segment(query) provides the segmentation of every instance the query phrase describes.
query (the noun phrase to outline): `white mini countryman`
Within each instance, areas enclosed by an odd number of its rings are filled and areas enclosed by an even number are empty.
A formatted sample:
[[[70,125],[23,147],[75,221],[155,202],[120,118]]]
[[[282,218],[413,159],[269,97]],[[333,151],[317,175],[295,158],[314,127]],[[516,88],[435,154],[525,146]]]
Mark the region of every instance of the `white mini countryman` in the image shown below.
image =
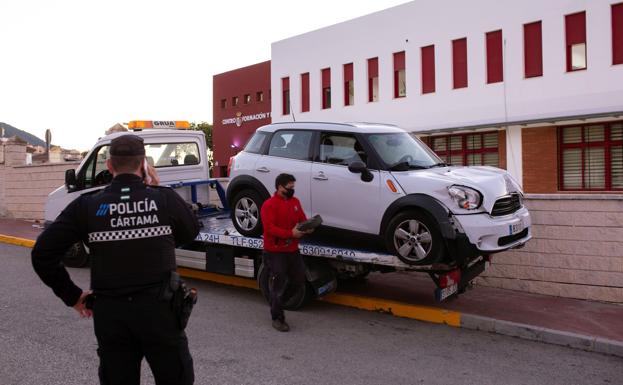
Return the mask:
[[[531,237],[531,221],[529,213],[523,204],[523,195],[519,184],[504,170],[488,166],[459,167],[446,164],[431,150],[412,134],[392,125],[358,123],[350,124],[297,122],[269,124],[258,129],[242,151],[230,160],[230,181],[227,192],[234,225],[244,236],[256,236],[262,233],[260,207],[273,191],[276,176],[283,172],[293,174],[296,179],[296,194],[308,217],[318,214],[322,217],[324,226],[380,236],[389,251],[409,265],[425,265],[447,262],[462,263],[478,255],[487,255],[523,246]]]

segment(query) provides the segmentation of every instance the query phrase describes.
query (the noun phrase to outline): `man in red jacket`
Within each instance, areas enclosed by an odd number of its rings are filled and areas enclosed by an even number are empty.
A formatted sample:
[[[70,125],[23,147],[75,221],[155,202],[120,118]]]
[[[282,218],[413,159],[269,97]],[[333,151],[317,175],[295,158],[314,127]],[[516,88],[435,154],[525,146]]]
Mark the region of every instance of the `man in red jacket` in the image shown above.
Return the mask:
[[[283,332],[289,331],[289,326],[285,321],[283,306],[284,292],[288,291],[295,294],[306,281],[304,263],[299,251],[299,239],[312,231],[303,232],[297,229],[297,224],[307,220],[299,200],[293,196],[296,178],[289,174],[279,174],[275,180],[276,193],[261,206],[261,218],[264,230],[264,251],[263,258],[269,274],[269,280],[270,304],[272,320],[272,326],[277,330]]]

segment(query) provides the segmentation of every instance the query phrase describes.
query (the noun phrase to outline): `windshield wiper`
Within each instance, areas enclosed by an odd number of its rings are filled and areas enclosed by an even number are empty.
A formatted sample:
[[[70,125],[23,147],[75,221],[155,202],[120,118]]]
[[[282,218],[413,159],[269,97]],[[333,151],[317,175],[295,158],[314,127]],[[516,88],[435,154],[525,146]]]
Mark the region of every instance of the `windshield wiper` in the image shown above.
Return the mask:
[[[391,171],[406,171],[414,169],[424,169],[428,168],[423,166],[417,165],[412,165],[407,161],[404,162],[400,162],[393,165],[389,167],[390,172]]]
[[[449,166],[449,164],[441,162],[439,163],[437,163],[427,167],[428,168],[441,167],[445,167]]]

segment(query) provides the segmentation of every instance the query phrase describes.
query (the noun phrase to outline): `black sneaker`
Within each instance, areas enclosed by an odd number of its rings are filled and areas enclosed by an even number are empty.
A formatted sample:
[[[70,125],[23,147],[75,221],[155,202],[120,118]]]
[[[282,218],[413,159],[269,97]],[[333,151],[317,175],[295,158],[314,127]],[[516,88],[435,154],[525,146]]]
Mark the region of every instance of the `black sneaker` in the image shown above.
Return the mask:
[[[282,320],[276,319],[278,320],[273,320],[272,325],[275,329],[281,332],[287,332],[290,330],[289,325],[284,321],[286,320]]]

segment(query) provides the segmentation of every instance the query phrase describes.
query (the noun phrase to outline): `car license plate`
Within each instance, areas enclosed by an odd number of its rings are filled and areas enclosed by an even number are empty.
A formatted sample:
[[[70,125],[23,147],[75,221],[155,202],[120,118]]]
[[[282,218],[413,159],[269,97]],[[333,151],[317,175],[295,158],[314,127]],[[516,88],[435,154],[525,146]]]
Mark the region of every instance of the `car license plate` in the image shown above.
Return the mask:
[[[509,226],[509,235],[513,235],[518,233],[522,231],[524,228],[523,222],[521,220],[520,222],[510,225]]]
[[[442,289],[437,287],[436,291],[436,300],[440,302],[444,300],[454,294],[458,291],[458,284],[454,284]]]

